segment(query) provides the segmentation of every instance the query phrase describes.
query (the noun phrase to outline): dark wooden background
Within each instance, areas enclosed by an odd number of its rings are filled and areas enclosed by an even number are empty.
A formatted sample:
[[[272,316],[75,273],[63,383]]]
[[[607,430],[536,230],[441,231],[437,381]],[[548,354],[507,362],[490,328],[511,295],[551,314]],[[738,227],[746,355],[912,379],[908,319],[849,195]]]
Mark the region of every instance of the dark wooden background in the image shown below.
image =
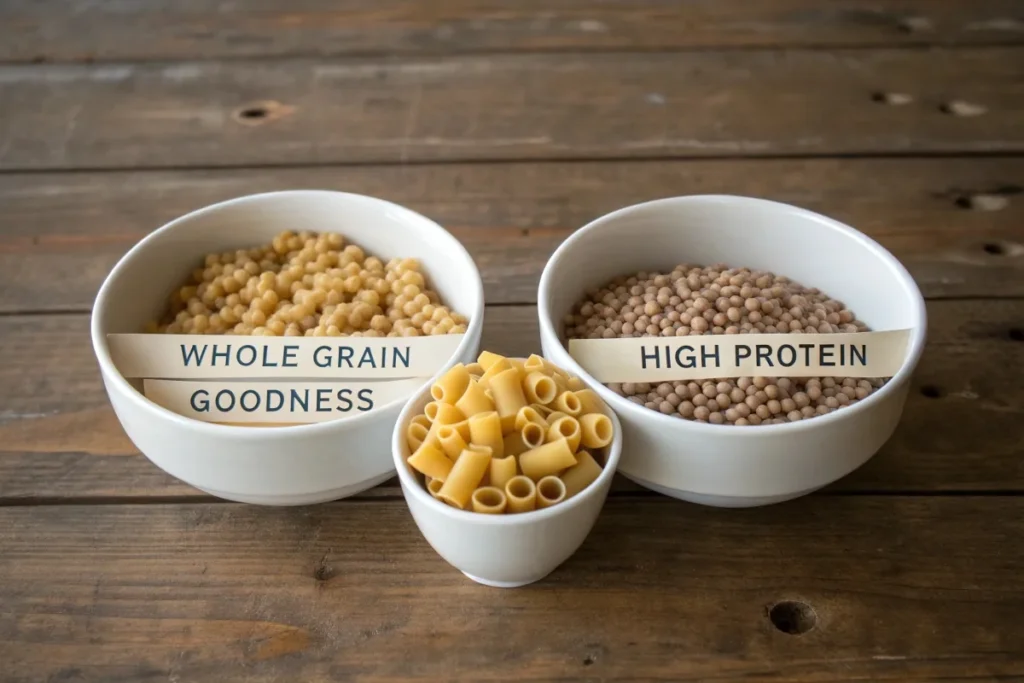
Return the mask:
[[[6,0],[0,3],[0,558],[0,681],[154,681],[682,681],[1024,680],[1024,5],[1018,0],[631,0],[452,0],[444,3],[406,0]],[[590,538],[576,556],[545,581],[523,590],[498,591],[470,584],[421,539],[393,482],[346,501],[307,508],[265,509],[217,501],[165,475],[137,453],[120,428],[103,393],[88,337],[88,312],[99,283],[123,252],[166,220],[214,201],[265,190],[309,187],[351,190],[398,201],[441,222],[469,246],[484,275],[488,305],[484,347],[515,355],[536,351],[535,287],[546,257],[575,228],[613,208],[656,197],[707,192],[746,194],[795,203],[847,221],[882,242],[908,266],[928,298],[930,340],[897,434],[869,465],[817,495],[761,510],[719,510],[683,504],[619,482]]]

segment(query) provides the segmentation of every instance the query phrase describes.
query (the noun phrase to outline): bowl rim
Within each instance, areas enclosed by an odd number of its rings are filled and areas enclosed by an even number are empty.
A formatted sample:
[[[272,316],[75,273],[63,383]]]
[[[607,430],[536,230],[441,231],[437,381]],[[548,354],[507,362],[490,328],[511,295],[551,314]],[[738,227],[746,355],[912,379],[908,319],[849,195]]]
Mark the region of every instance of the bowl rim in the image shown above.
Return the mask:
[[[411,495],[433,510],[450,518],[455,521],[494,526],[508,526],[540,521],[562,514],[593,496],[602,488],[602,484],[615,476],[621,456],[623,439],[621,423],[611,406],[606,404],[609,416],[613,423],[614,435],[601,474],[588,486],[575,496],[553,506],[523,513],[494,515],[474,512],[470,510],[460,510],[433,498],[410,472],[403,451],[405,447],[405,432],[414,412],[419,413],[414,407],[430,391],[430,384],[419,389],[407,402],[399,416],[392,435],[392,455],[396,472],[405,495]]]
[[[695,434],[756,438],[768,435],[779,435],[811,429],[826,428],[833,423],[867,410],[903,386],[915,369],[922,355],[926,339],[927,315],[924,298],[909,272],[901,262],[879,243],[853,227],[822,214],[787,203],[753,197],[723,194],[703,194],[667,197],[626,206],[596,218],[577,230],[559,245],[545,265],[539,282],[537,300],[540,336],[542,340],[553,340],[565,357],[559,361],[567,370],[580,376],[616,411],[621,411],[632,421],[653,420],[649,425],[684,431],[691,430]],[[881,388],[847,408],[805,420],[780,424],[758,425],[756,429],[735,429],[735,425],[704,423],[672,417],[636,404],[613,392],[583,369],[570,354],[555,326],[549,304],[552,283],[563,259],[586,235],[637,211],[655,209],[670,209],[680,206],[727,203],[742,204],[767,210],[792,212],[863,244],[889,268],[902,286],[921,324],[911,327],[907,353],[900,370]]]
[[[94,352],[105,380],[113,383],[114,389],[126,396],[155,419],[164,419],[211,436],[264,437],[283,435],[302,436],[344,427],[356,427],[380,417],[384,411],[394,408],[409,398],[399,398],[366,412],[322,422],[254,428],[250,426],[217,424],[189,418],[158,405],[132,386],[119,372],[111,359],[105,331],[100,328],[100,313],[106,306],[114,281],[132,259],[147,248],[162,235],[170,232],[184,224],[211,212],[286,196],[316,198],[339,197],[349,201],[364,202],[406,214],[430,230],[437,232],[437,240],[447,240],[452,260],[461,262],[460,267],[466,269],[475,282],[477,309],[467,314],[469,324],[457,348],[437,373],[425,381],[427,386],[458,362],[458,357],[466,352],[482,332],[485,304],[482,278],[475,262],[463,244],[437,222],[409,208],[382,198],[342,191],[321,189],[291,189],[243,195],[204,206],[177,217],[146,235],[121,257],[105,278],[94,300],[91,312],[90,333]]]

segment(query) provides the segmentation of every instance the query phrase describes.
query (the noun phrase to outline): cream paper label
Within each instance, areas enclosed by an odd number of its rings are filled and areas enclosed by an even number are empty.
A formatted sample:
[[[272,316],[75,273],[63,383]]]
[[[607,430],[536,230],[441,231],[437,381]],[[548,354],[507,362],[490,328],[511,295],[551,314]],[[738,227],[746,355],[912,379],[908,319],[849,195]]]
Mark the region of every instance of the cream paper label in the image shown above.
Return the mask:
[[[107,337],[113,363],[125,378],[198,379],[307,379],[330,380],[387,379],[434,376],[454,354],[464,335],[444,335],[417,337],[262,337],[211,335],[112,334]]]
[[[243,424],[301,424],[327,421],[368,412],[393,401],[407,397],[421,387],[429,378],[421,378],[374,382],[301,382],[191,381],[147,379],[143,382],[145,396],[159,405],[183,416],[206,422]]]
[[[894,376],[904,363],[911,330],[825,334],[704,335],[681,337],[655,337],[569,340],[569,353],[589,374],[602,383],[647,382],[766,376],[771,377],[830,377],[881,378]]]

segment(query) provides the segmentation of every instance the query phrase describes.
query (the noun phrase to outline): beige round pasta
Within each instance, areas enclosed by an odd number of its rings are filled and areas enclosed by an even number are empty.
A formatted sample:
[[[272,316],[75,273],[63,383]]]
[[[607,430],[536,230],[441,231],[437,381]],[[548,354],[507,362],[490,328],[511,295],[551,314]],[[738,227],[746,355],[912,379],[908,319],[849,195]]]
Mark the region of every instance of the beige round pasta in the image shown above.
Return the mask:
[[[712,334],[770,334],[777,333],[822,334],[869,331],[844,304],[819,291],[773,273],[717,264],[709,267],[681,265],[668,272],[644,272],[616,278],[577,304],[565,320],[565,335],[569,340],[625,337],[673,337]],[[676,418],[740,426],[783,423],[812,418],[845,408],[864,399],[886,383],[886,379],[741,377],[696,381],[611,383],[607,387],[634,403]]]
[[[467,319],[442,303],[438,294],[429,287],[416,259],[393,259],[387,263],[365,254],[359,246],[348,244],[340,234],[285,231],[275,237],[269,244],[208,255],[185,283],[171,294],[165,316],[146,325],[146,331],[155,333],[278,336],[348,336],[389,337],[465,333]]]

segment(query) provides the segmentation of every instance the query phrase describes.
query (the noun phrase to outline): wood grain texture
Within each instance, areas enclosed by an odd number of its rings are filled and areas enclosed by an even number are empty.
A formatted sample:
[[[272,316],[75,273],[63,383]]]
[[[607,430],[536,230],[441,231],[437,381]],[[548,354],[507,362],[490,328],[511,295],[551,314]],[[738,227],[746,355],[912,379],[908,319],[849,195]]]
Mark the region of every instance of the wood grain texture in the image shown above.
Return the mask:
[[[1024,491],[1024,443],[1019,439],[1024,397],[1015,368],[1024,367],[1024,344],[1020,341],[1024,324],[1024,301],[941,301],[929,303],[929,341],[898,431],[875,459],[834,487],[842,492],[904,491]],[[202,495],[160,471],[137,453],[122,431],[108,404],[91,351],[86,316],[33,315],[0,317],[0,347],[4,348],[6,361],[0,368],[0,459],[0,500],[141,497],[169,498]],[[539,349],[534,307],[488,307],[482,348],[522,356]],[[368,496],[395,495],[398,490],[391,481]]]
[[[1011,152],[1024,150],[1024,48],[973,48],[960,50],[776,51],[460,56],[408,60],[378,59],[255,61],[0,67],[0,99],[6,106],[0,126],[0,169],[126,168],[263,165],[348,162],[407,162],[496,159],[751,156],[899,153]],[[983,106],[986,114],[968,117],[943,113],[940,106],[954,98]],[[876,91],[899,91],[916,97],[911,105],[892,106],[872,100]]]
[[[489,303],[534,303],[539,276],[549,255],[574,229],[603,214],[630,204],[671,195],[727,192],[786,201],[831,215],[864,231],[901,258],[927,297],[970,296],[1024,296],[1024,158],[963,159],[735,160],[422,165],[212,171],[18,174],[0,176],[0,312],[89,310],[99,285],[118,259],[141,238],[164,223],[197,208],[245,194],[292,188],[338,189],[383,197],[415,209],[445,225],[466,245],[480,267]],[[1007,204],[994,212],[961,207],[972,194],[992,194]]]
[[[43,681],[284,681],[694,681],[1017,680],[1024,675],[1024,577],[1019,570],[1024,560],[1024,501],[1016,498],[813,497],[761,510],[715,510],[662,499],[611,499],[581,550],[548,578],[522,590],[501,591],[474,585],[438,557],[420,535],[402,501],[352,502],[297,509],[264,509],[235,505],[0,508],[0,655],[7,683]],[[778,631],[768,617],[769,607],[784,601],[799,601],[815,611],[817,627],[797,637]]]
[[[65,0],[9,0],[0,7],[0,60],[13,61],[133,60],[268,56],[559,50],[664,49],[716,46],[832,46],[968,44],[1003,43],[1021,40],[1024,24],[1019,4],[1011,0],[919,0],[821,3],[814,0],[788,0],[754,3],[738,0],[641,0],[617,0],[593,4],[584,0],[458,0],[432,4],[406,0],[307,0],[285,3],[274,0],[258,0],[226,6],[204,0],[140,0],[83,4],[70,13]]]

